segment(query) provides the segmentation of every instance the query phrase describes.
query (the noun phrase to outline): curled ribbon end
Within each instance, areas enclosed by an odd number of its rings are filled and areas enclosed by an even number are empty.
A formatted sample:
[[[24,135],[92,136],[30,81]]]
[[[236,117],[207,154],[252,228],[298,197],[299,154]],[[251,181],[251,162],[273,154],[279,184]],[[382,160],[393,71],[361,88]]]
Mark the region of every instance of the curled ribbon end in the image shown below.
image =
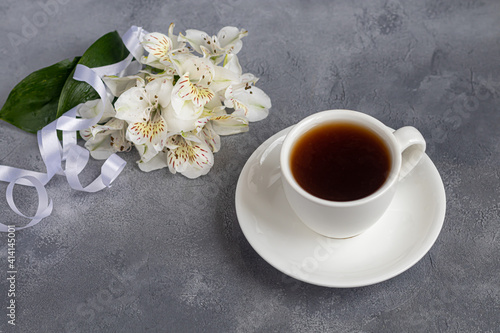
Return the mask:
[[[43,183],[35,177],[31,176],[22,176],[10,182],[7,188],[6,193],[6,198],[9,205],[12,210],[18,215],[31,220],[26,226],[22,227],[16,227],[16,230],[19,230],[33,226],[40,222],[44,218],[48,216],[52,213],[53,207],[53,201],[48,199],[48,195]],[[35,187],[38,195],[38,207],[36,212],[34,216],[27,216],[20,211],[16,205],[14,201],[13,194],[13,188],[17,183],[21,184]],[[0,231],[7,231],[7,225],[1,224]]]
[[[101,169],[102,177],[102,181],[106,187],[110,187],[112,182],[115,180],[125,167],[126,163],[123,159],[116,154],[112,154],[106,161],[103,165]]]

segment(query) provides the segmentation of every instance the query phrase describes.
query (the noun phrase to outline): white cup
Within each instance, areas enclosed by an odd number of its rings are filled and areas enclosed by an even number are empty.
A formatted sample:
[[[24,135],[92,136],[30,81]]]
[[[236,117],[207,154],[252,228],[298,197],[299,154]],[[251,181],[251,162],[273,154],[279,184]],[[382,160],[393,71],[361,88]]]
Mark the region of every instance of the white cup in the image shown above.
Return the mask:
[[[333,238],[349,238],[360,234],[375,224],[387,210],[394,196],[398,182],[406,176],[418,163],[425,151],[426,143],[419,131],[413,127],[407,126],[394,131],[376,119],[363,113],[349,110],[328,110],[308,116],[293,127],[284,140],[281,151],[280,164],[285,195],[291,207],[302,222],[314,231],[322,235]],[[381,138],[388,148],[391,158],[391,165],[388,177],[381,187],[373,193],[360,199],[349,201],[332,201],[323,199],[310,194],[299,185],[293,176],[290,165],[290,156],[295,143],[308,131],[320,125],[333,122],[352,123],[370,129]]]

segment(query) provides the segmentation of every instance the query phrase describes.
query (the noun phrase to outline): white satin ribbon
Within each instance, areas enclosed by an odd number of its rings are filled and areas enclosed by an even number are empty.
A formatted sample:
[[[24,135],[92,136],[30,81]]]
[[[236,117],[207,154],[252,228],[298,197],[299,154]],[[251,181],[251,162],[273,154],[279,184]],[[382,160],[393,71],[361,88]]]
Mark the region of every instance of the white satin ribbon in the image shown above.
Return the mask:
[[[100,175],[85,188],[81,183],[78,176],[85,167],[89,159],[89,154],[88,150],[77,145],[77,131],[96,125],[100,120],[107,104],[111,103],[108,97],[108,92],[102,80],[103,75],[115,75],[120,76],[129,75],[138,71],[141,64],[132,59],[140,59],[144,51],[140,42],[146,33],[141,27],[132,26],[124,35],[122,39],[130,54],[123,60],[117,63],[106,66],[91,68],[77,64],[73,78],[76,80],[85,82],[92,86],[99,95],[103,104],[100,113],[91,119],[77,118],[77,112],[79,105],[66,112],[60,117],[37,132],[39,150],[46,168],[46,173],[32,171],[0,165],[0,181],[9,182],[6,192],[6,200],[11,209],[17,214],[31,220],[28,224],[22,227],[15,227],[19,230],[33,226],[52,213],[53,205],[47,194],[45,186],[55,174],[65,175],[70,187],[76,190],[88,192],[96,192],[110,186],[123,169],[126,163],[123,159],[114,154],[107,159],[102,166]],[[27,216],[20,212],[14,201],[13,194],[13,189],[16,184],[35,187],[38,195],[38,207],[34,216]],[[0,232],[7,232],[8,228],[6,224],[0,222]],[[62,146],[57,135],[57,129],[62,131]]]

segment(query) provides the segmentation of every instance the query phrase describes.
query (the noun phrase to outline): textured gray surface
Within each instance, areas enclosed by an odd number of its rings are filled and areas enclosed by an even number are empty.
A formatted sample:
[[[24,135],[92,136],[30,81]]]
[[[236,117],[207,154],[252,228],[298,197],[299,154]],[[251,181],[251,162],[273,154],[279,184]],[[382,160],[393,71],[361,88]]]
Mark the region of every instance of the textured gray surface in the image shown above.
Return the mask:
[[[0,262],[1,290],[0,331],[5,332],[412,332],[500,332],[500,215],[499,211],[500,117],[500,2],[494,0],[376,1],[168,1],[41,0],[36,2],[11,0],[0,3],[0,103],[4,102],[13,86],[31,71],[80,54],[100,35],[116,29],[122,34],[132,25],[143,26],[146,30],[166,32],[170,22],[176,22],[176,33],[193,27],[214,34],[224,25],[234,25],[249,30],[239,57],[244,70],[261,77],[257,85],[269,94],[274,104],[268,119],[251,125],[250,133],[223,138],[221,151],[215,155],[215,165],[208,175],[194,180],[162,171],[143,173],[135,166],[136,152],[122,155],[129,163],[112,188],[91,195],[72,191],[61,176],[52,180],[46,188],[55,204],[54,214],[36,227],[17,233],[17,326],[7,325],[6,234],[0,235]],[[408,271],[388,281],[357,289],[330,289],[311,285],[288,278],[265,262],[248,244],[238,224],[234,204],[235,185],[246,159],[268,137],[313,112],[335,108],[347,108],[371,114],[394,128],[407,124],[419,128],[428,141],[428,153],[441,173],[447,194],[447,213],[442,233],[428,254]],[[0,121],[0,163],[40,171],[44,168],[36,147],[36,138]],[[3,198],[0,205],[3,223],[25,223],[9,210]],[[20,189],[20,207],[33,212],[34,193]],[[92,178],[100,164],[96,162],[82,179]],[[58,4],[45,10],[41,8],[47,3]]]

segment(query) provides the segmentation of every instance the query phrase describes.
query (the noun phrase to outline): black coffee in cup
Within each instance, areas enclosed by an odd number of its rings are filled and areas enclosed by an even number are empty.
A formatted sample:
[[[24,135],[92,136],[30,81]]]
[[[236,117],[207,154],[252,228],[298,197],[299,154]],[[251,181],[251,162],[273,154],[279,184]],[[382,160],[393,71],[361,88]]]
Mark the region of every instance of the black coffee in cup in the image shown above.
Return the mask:
[[[391,155],[389,149],[381,138],[374,131],[358,124],[338,121],[317,126],[309,130],[296,140],[291,152],[290,166],[293,176],[299,185],[306,191],[316,197],[332,201],[350,201],[360,199],[370,195],[377,191],[386,181],[391,169]]]

